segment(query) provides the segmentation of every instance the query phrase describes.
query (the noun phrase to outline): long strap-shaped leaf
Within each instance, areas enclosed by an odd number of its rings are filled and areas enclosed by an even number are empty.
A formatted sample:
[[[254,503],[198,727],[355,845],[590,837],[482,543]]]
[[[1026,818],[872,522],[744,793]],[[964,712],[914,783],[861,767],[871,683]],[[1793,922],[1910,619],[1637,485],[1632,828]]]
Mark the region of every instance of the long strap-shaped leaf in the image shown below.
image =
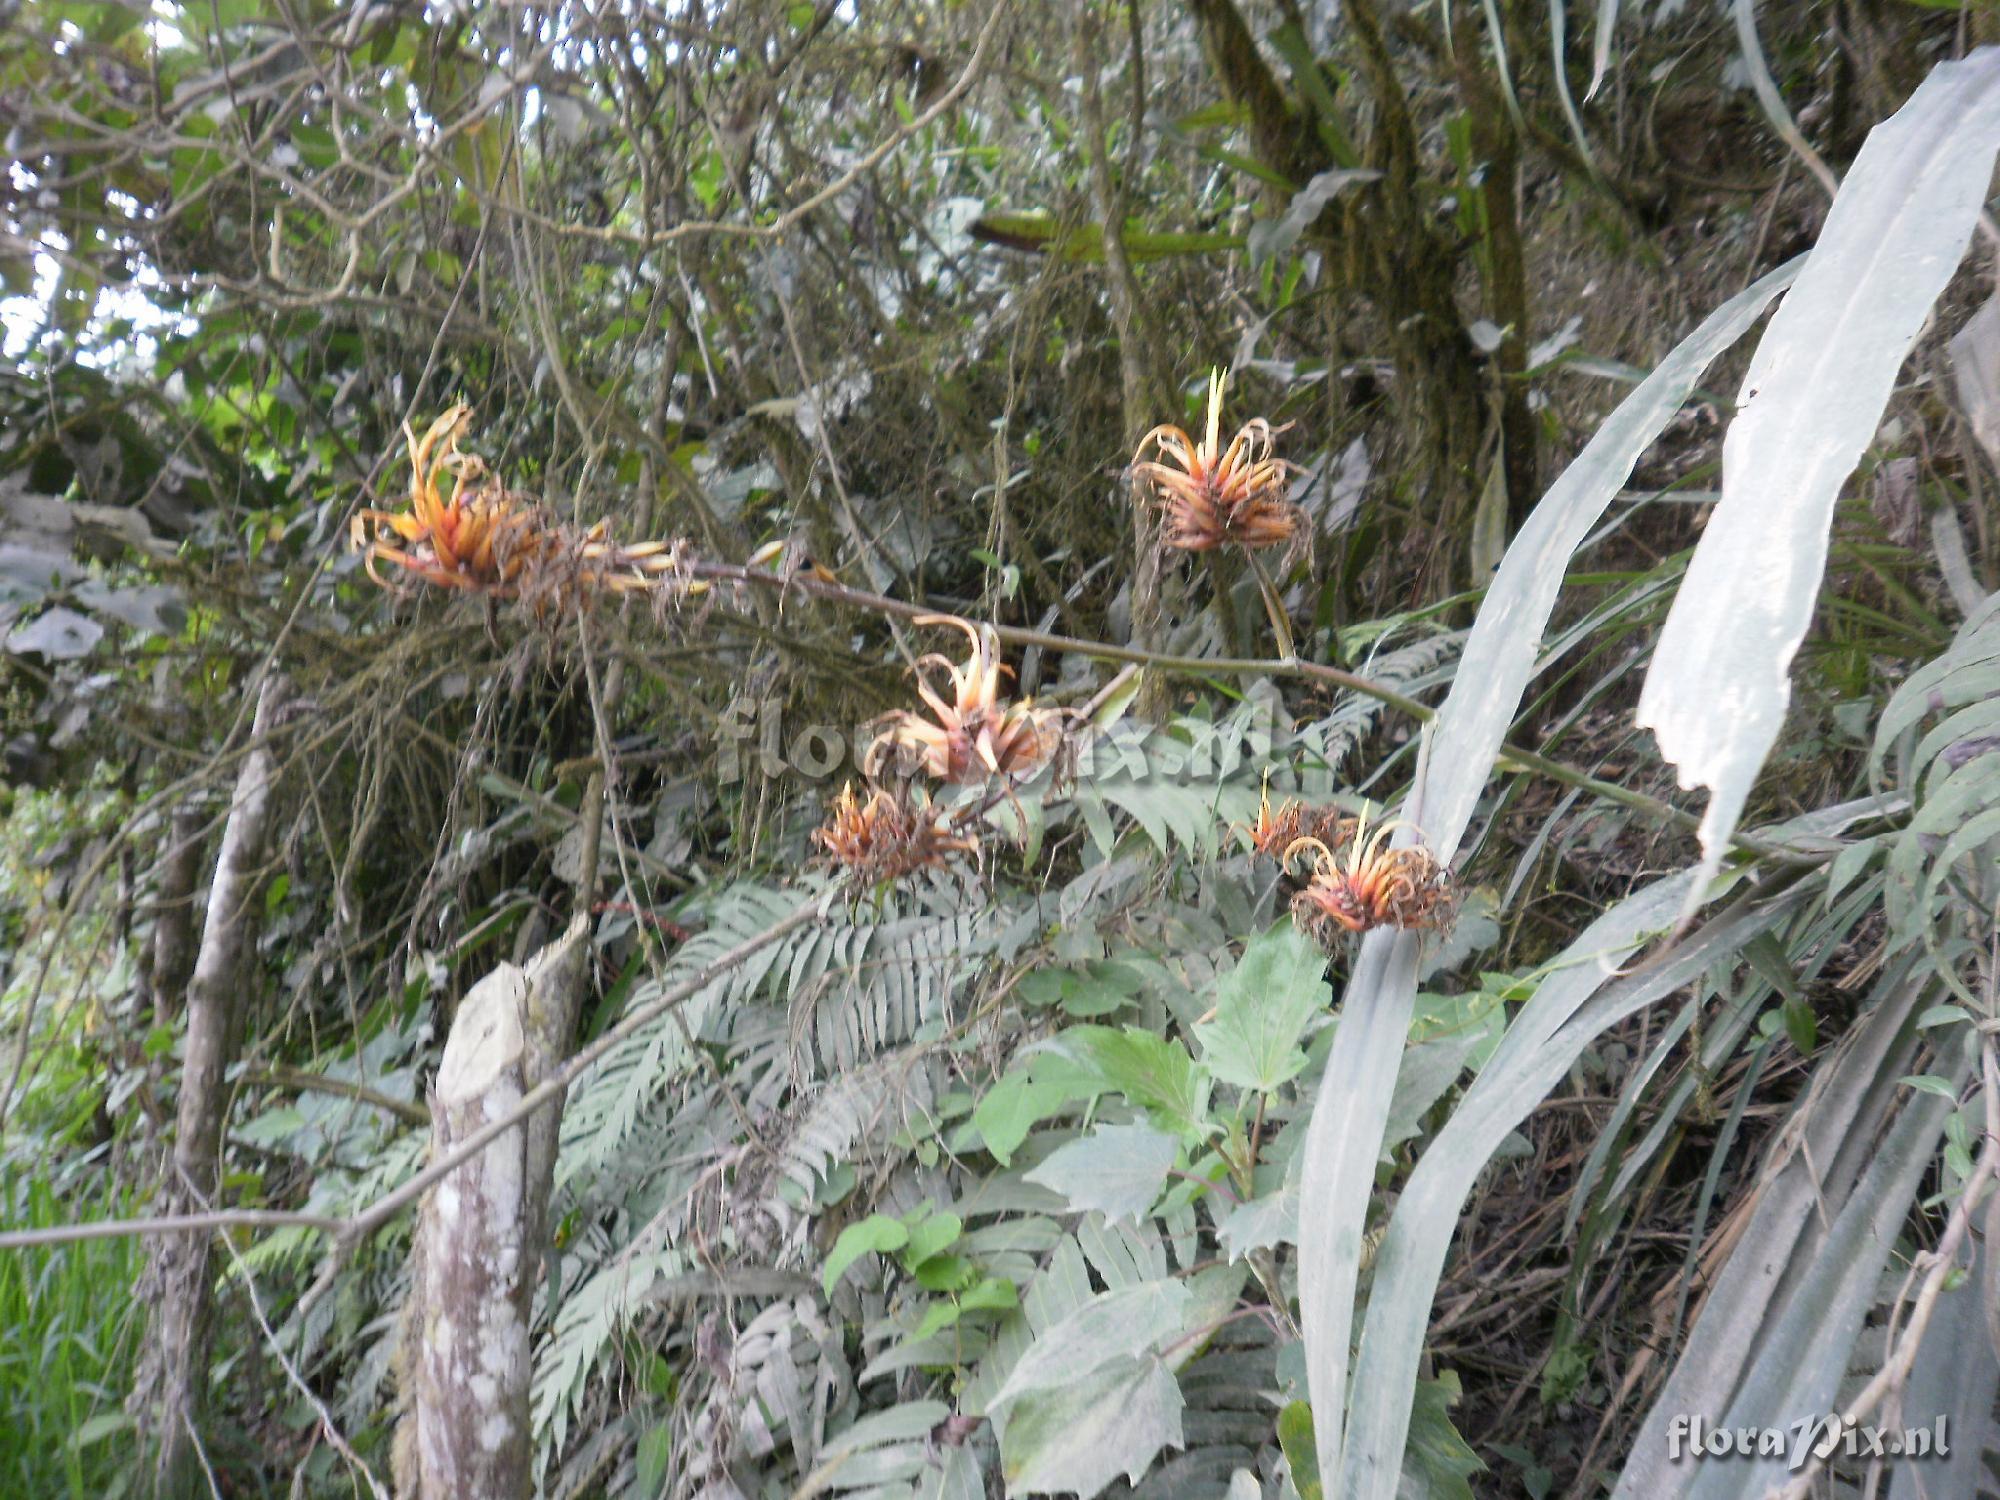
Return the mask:
[[[1829,527],[1839,491],[1874,435],[1896,375],[1932,308],[1962,258],[1989,185],[2000,138],[2000,47],[1938,66],[1899,112],[1872,132],[1841,187],[1819,241],[1756,351],[1725,443],[1722,500],[1705,531],[1661,636],[1640,700],[1636,721],[1654,730],[1683,787],[1711,790],[1702,826],[1703,876],[1713,875],[1790,702],[1788,669],[1810,622],[1826,560]]]
[[[1713,923],[1660,964],[1606,984],[1618,963],[1671,922],[1687,880],[1680,875],[1658,883],[1612,909],[1585,930],[1560,961],[1568,964],[1545,980],[1522,1018],[1557,1028],[1546,1044],[1516,1048],[1510,1058],[1495,1052],[1411,1176],[1381,1244],[1356,1373],[1353,1408],[1336,1493],[1355,1500],[1396,1495],[1423,1338],[1437,1284],[1462,1203],[1495,1147],[1556,1085],[1593,1039],[1606,1027],[1673,992],[1778,920],[1780,903],[1750,908]]]
[[[1537,506],[1498,568],[1434,731],[1426,770],[1411,801],[1410,814],[1444,858],[1455,852],[1537,661],[1541,641],[1570,559],[1645,451],[1692,392],[1708,364],[1746,331],[1797,270],[1790,265],[1770,273],[1712,314],[1622,403]],[[1362,1230],[1388,1109],[1414,1003],[1419,941],[1414,934],[1378,932],[1363,940],[1312,1116],[1301,1175],[1300,1288],[1310,1391],[1322,1475],[1339,1471],[1353,1310]]]

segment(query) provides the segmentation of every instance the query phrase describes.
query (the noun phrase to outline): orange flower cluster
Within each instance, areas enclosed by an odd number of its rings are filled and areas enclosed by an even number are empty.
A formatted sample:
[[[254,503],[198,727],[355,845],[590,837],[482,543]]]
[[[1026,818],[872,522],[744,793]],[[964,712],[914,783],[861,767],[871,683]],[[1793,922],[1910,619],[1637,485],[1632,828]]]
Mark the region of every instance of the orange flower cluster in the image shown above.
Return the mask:
[[[1059,740],[1056,711],[1002,698],[998,639],[990,626],[976,626],[953,616],[917,616],[918,625],[948,625],[966,632],[972,652],[962,666],[934,653],[920,658],[917,691],[931,717],[907,709],[891,712],[862,759],[871,794],[861,802],[850,785],[838,797],[827,822],[812,837],[830,861],[854,873],[862,885],[899,878],[921,868],[942,866],[952,854],[978,852],[978,836],[961,828],[978,810],[940,819],[904,783],[912,770],[951,784],[983,781],[989,776],[1007,779],[1032,771],[1049,758]],[[948,680],[943,692],[936,689],[922,675],[927,668],[942,668]],[[874,781],[886,765],[897,774],[891,792]]]
[[[929,720],[907,709],[892,712],[864,757],[864,771],[872,777],[885,761],[896,756],[912,756],[924,772],[947,782],[961,783],[984,779],[989,775],[1008,777],[1034,770],[1051,754],[1057,739],[1053,710],[1035,708],[1028,700],[1009,702],[999,694],[1000,673],[1008,671],[998,660],[998,642],[992,629],[949,616],[919,616],[917,625],[946,624],[965,631],[972,645],[971,655],[962,667],[935,653],[920,658],[917,692],[934,717]],[[921,675],[921,668],[942,666],[949,679],[949,696],[939,695]]]
[[[1339,839],[1333,844],[1313,835],[1298,838],[1285,852],[1286,862],[1303,849],[1314,855],[1309,882],[1292,897],[1293,923],[1329,950],[1346,936],[1379,927],[1440,930],[1448,925],[1456,907],[1457,889],[1448,871],[1423,847],[1386,848],[1387,839],[1399,825],[1385,822],[1370,833],[1363,818],[1341,824]],[[1350,855],[1343,865],[1334,850],[1351,844]]]
[[[1351,836],[1356,821],[1336,807],[1313,808],[1287,799],[1274,810],[1270,802],[1267,783],[1261,798],[1257,822],[1246,831],[1255,853],[1283,862],[1294,845],[1309,840],[1333,851],[1341,848]]]
[[[376,567],[385,561],[437,586],[505,596],[520,593],[538,571],[560,571],[566,563],[570,576],[584,587],[625,591],[651,588],[681,565],[678,544],[658,540],[624,547],[609,541],[603,521],[580,533],[561,527],[527,498],[507,490],[479,457],[459,451],[458,442],[470,426],[471,407],[460,403],[439,417],[420,439],[405,425],[412,474],[408,510],[395,513],[366,508],[356,513],[349,532],[352,546],[365,552],[367,573],[378,585],[389,586]],[[448,499],[440,479],[451,482]]]
[[[831,861],[854,872],[863,886],[898,879],[919,869],[942,867],[951,853],[975,853],[979,845],[973,836],[954,833],[925,806],[911,804],[877,786],[865,802],[857,800],[852,783],[843,787],[827,822],[811,836]]]
[[[1205,434],[1199,443],[1178,425],[1162,424],[1146,434],[1134,455],[1131,471],[1148,484],[1164,515],[1163,546],[1199,553],[1230,545],[1250,550],[1293,544],[1302,536],[1304,516],[1287,498],[1288,481],[1294,466],[1274,455],[1275,432],[1264,418],[1251,419],[1238,430],[1226,449],[1221,444],[1223,374],[1218,369],[1210,377]],[[1146,459],[1149,444],[1158,457]]]

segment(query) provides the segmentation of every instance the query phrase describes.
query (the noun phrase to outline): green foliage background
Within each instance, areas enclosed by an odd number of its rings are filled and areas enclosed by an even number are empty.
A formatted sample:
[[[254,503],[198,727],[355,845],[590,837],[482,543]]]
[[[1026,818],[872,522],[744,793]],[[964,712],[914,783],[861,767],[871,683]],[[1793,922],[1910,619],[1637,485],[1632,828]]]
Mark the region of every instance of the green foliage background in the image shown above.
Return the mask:
[[[497,963],[551,937],[580,898],[596,917],[581,1044],[823,895],[818,919],[622,1042],[571,1089],[536,1310],[537,1483],[551,1496],[1333,1493],[1319,1484],[1299,1331],[1298,1240],[1334,1231],[1358,1244],[1365,1292],[1387,1214],[1511,1023],[1551,980],[1595,959],[1579,934],[1692,859],[1697,801],[1681,793],[1630,714],[1648,654],[1719,487],[1719,438],[1743,355],[1728,356],[1647,454],[1590,542],[1571,559],[1538,671],[1460,858],[1457,926],[1428,948],[1366,1224],[1300,1224],[1301,1155],[1354,955],[1328,961],[1284,920],[1285,891],[1240,836],[1261,797],[1393,806],[1428,747],[1409,703],[1434,707],[1455,669],[1506,540],[1636,380],[1703,316],[1817,239],[1826,198],[1747,87],[1745,53],[1711,8],[1348,1],[1338,18],[1286,3],[348,6],[19,1],[0,11],[0,1230],[142,1213],[158,1182],[184,1038],[177,1002],[149,987],[153,899],[176,812],[224,816],[256,683],[273,669],[301,700],[285,729],[278,841],[262,875],[253,998],[231,1075],[224,1191],[236,1208],[363,1210],[421,1165],[421,1110],[455,1002]],[[1753,910],[1696,929],[1680,981],[1592,1036],[1541,1107],[1501,1140],[1461,1218],[1428,1328],[1402,1475],[1408,1493],[1602,1494],[1669,1384],[1711,1356],[1689,1331],[1788,1141],[1831,1129],[1836,1200],[1891,1131],[1908,1131],[1887,1243],[1855,1266],[1914,1265],[1942,1234],[1985,1148],[1968,1036],[1991,1034],[1993,472],[1944,350],[1978,300],[1961,272],[1840,507],[1792,711],[1751,813],[1824,842],[1730,867]],[[958,648],[894,616],[788,587],[577,609],[382,591],[347,544],[363,506],[396,508],[407,485],[402,429],[468,400],[469,444],[509,485],[624,540],[674,537],[699,556],[858,589],[1016,630],[1009,667],[1038,700],[1097,715],[1087,770],[1049,770],[991,808],[978,868],[830,896],[808,838],[844,767],[816,780],[781,764],[810,725],[852,747],[923,652]],[[321,1400],[362,1464],[385,1476],[409,1220],[334,1263],[305,1227],[235,1234],[219,1263],[208,1452],[226,1493],[348,1494],[363,1480],[320,1432]],[[131,1492],[124,1403],[143,1254],[129,1237],[0,1255],[0,1476],[24,1495]],[[1314,545],[1286,559],[1277,586],[1306,662],[1366,679],[1360,693],[1273,660],[1256,578],[1231,556],[1159,561],[1124,476],[1134,444],[1156,422],[1193,426],[1213,366],[1231,366],[1230,423],[1260,413],[1280,427]],[[1860,3],[1766,7],[1757,64],[1818,152],[1841,168],[1936,63],[1995,36],[1992,8]],[[580,808],[591,769],[609,767],[603,887],[575,890]]]

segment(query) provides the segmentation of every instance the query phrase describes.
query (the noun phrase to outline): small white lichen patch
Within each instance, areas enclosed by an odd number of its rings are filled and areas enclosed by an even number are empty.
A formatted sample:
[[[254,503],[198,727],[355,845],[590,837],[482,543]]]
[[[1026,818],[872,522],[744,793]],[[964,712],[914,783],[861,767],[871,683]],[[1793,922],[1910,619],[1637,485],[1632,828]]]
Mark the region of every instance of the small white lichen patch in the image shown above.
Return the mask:
[[[488,1452],[496,1451],[507,1442],[513,1430],[513,1423],[506,1413],[492,1410],[481,1422],[478,1433],[478,1439],[482,1448]]]

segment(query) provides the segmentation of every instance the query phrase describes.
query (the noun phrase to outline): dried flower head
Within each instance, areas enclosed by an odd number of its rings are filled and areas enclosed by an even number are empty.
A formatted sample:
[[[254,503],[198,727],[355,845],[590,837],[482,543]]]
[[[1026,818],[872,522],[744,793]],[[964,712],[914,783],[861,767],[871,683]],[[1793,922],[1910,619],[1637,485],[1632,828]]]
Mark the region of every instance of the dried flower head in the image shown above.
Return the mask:
[[[1456,888],[1447,870],[1422,846],[1388,849],[1387,840],[1401,824],[1387,821],[1370,831],[1361,817],[1345,829],[1350,851],[1344,864],[1324,840],[1310,836],[1299,839],[1285,851],[1287,861],[1303,849],[1314,856],[1309,882],[1292,899],[1294,923],[1323,946],[1331,947],[1342,937],[1380,927],[1439,930],[1448,924],[1456,905]]]
[[[854,873],[862,886],[895,880],[920,868],[941,867],[953,853],[977,853],[977,837],[954,832],[926,806],[914,805],[880,787],[873,787],[866,802],[858,801],[852,784],[848,783],[836,799],[827,822],[811,836],[830,862]]]
[[[581,532],[560,525],[527,498],[506,489],[478,456],[460,451],[458,443],[470,427],[471,407],[459,403],[434,421],[421,438],[404,425],[412,472],[408,509],[397,513],[365,508],[356,514],[350,526],[351,544],[365,553],[369,578],[387,587],[376,565],[386,561],[438,586],[504,595],[558,591],[574,586],[622,591],[655,588],[664,576],[677,575],[685,562],[681,543],[657,541],[624,546],[610,541],[603,520]]]
[[[954,616],[917,616],[916,624],[947,624],[966,632],[973,651],[962,667],[935,653],[920,658],[917,692],[934,717],[929,719],[906,709],[891,713],[864,758],[864,770],[872,775],[886,757],[912,755],[925,773],[954,783],[982,780],[989,775],[1012,776],[1033,770],[1047,760],[1057,741],[1054,710],[1036,708],[1027,700],[1008,702],[999,696],[1000,673],[1008,671],[998,660],[998,641],[990,626],[975,626]],[[940,695],[921,674],[926,667],[942,667],[949,680],[948,694]]]
[[[1292,848],[1304,841],[1311,841],[1334,852],[1343,847],[1352,833],[1355,822],[1336,807],[1309,807],[1291,800],[1284,801],[1274,810],[1268,797],[1268,777],[1261,793],[1257,821],[1245,830],[1252,849],[1258,854],[1284,862]]]
[[[1250,550],[1294,544],[1303,534],[1303,514],[1286,496],[1293,466],[1274,455],[1274,431],[1266,420],[1256,417],[1239,428],[1225,450],[1221,444],[1223,373],[1217,369],[1210,377],[1205,434],[1199,443],[1178,425],[1162,424],[1145,435],[1134,455],[1131,472],[1151,486],[1152,496],[1164,513],[1163,546],[1198,553],[1231,544]],[[1158,457],[1146,459],[1149,445]]]

